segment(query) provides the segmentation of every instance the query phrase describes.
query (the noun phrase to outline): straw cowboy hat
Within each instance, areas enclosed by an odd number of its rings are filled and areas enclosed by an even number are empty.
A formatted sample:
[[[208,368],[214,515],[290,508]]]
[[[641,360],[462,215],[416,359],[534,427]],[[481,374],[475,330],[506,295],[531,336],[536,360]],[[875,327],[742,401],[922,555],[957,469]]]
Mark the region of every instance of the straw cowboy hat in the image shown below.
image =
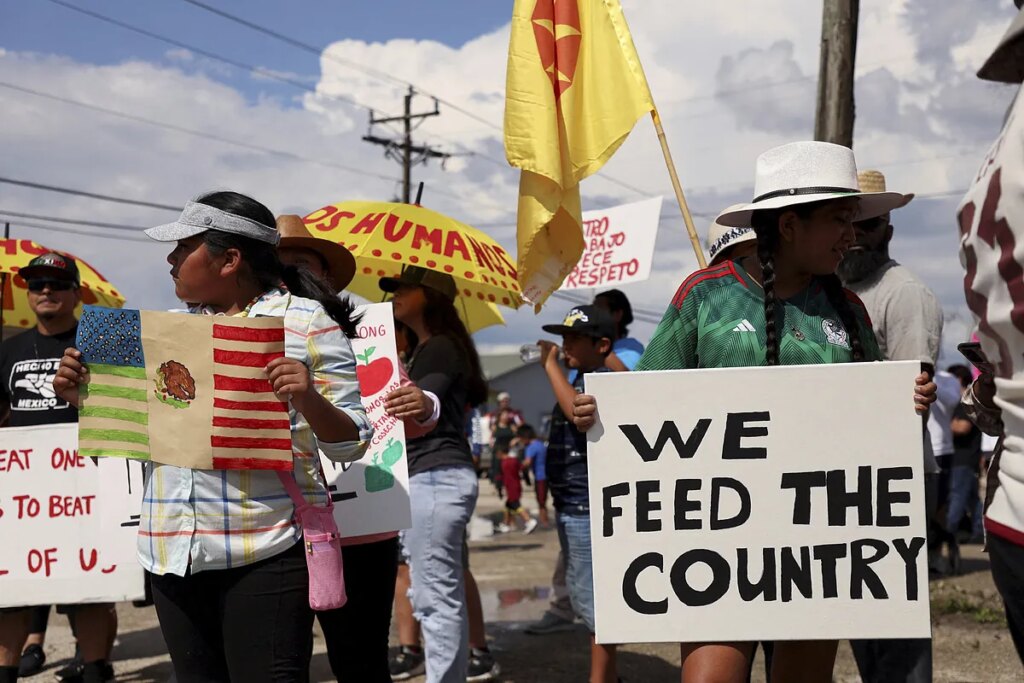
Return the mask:
[[[345,248],[332,241],[313,237],[305,226],[301,217],[297,215],[283,215],[277,218],[276,225],[281,237],[278,248],[302,248],[315,252],[323,258],[327,265],[327,278],[339,293],[352,281],[356,268],[356,263],[352,254]]]
[[[713,222],[708,231],[707,244],[709,259],[708,265],[715,265],[716,261],[732,246],[745,242],[756,241],[757,237],[754,231],[748,227],[732,227],[723,225],[717,222]],[[727,208],[725,212],[739,210],[744,205],[738,204]]]
[[[1010,83],[1021,83],[1024,79],[1024,12],[1022,0],[1015,0],[1016,7],[1020,10],[1014,20],[996,48],[979,71],[978,76],[983,79],[992,81]]]
[[[885,176],[880,171],[874,170],[865,170],[858,174],[859,187],[862,192],[871,193],[883,193],[887,192]],[[903,202],[894,208],[902,208],[911,202],[916,195],[913,193],[903,194]]]
[[[868,193],[860,191],[853,151],[847,147],[823,142],[796,142],[771,149],[761,155],[757,161],[753,202],[729,209],[718,216],[717,222],[727,227],[745,227],[751,225],[754,211],[781,208],[820,201],[853,197],[860,198],[859,210],[855,220],[863,220],[880,216],[899,206],[903,199],[903,195],[891,192]]]

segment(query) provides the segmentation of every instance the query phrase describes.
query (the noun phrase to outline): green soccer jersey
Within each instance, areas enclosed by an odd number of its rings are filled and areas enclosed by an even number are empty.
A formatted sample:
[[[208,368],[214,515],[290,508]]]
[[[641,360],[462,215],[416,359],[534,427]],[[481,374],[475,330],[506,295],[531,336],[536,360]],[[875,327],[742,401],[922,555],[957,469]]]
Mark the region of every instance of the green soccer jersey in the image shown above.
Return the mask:
[[[761,366],[765,364],[766,326],[763,291],[738,262],[728,262],[696,272],[683,282],[636,368],[641,371],[682,369]],[[778,301],[778,315],[779,361],[781,365],[829,364],[853,361],[848,334],[820,283],[812,282],[809,288],[788,299]],[[847,293],[858,322],[860,340],[867,360],[882,360],[866,309],[853,293]]]

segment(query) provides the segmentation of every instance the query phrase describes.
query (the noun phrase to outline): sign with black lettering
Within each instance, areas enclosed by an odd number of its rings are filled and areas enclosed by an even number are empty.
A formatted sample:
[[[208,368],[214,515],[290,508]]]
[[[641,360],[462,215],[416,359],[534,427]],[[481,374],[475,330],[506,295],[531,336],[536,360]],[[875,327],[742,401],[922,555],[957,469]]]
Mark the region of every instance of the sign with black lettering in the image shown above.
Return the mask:
[[[118,458],[92,458],[79,455],[76,423],[0,429],[0,553],[0,608],[18,606],[121,601],[143,598],[143,571],[137,559],[136,540],[143,495],[142,463]]]
[[[587,375],[586,392],[596,396],[600,421],[591,433],[588,453],[597,638],[601,643],[729,641],[930,637],[922,429],[912,398],[919,364],[906,362]]]

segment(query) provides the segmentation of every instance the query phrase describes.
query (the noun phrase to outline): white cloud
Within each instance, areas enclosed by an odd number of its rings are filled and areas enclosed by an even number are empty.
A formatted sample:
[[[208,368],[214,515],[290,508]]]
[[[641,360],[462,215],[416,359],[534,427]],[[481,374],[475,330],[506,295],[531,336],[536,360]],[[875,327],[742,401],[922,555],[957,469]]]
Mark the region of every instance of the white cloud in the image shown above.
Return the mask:
[[[3,147],[8,175],[100,192],[177,203],[206,188],[228,187],[253,194],[278,212],[306,212],[331,201],[354,198],[391,199],[398,184],[369,174],[398,178],[399,168],[361,140],[369,114],[338,99],[353,99],[387,115],[399,112],[406,86],[343,65],[352,62],[407,80],[492,124],[483,123],[441,104],[442,115],[426,120],[415,135],[450,152],[475,152],[450,161],[445,172],[436,163],[415,169],[414,177],[427,183],[425,203],[468,222],[498,225],[490,230],[501,242],[513,247],[517,175],[504,166],[501,133],[508,26],[454,48],[433,41],[337,42],[325,49],[316,91],[294,102],[266,96],[253,101],[218,79],[220,74],[175,52],[173,67],[130,61],[108,67],[82,64],[54,56],[0,51],[0,79],[193,129],[367,171],[361,175],[220,144],[0,89],[0,105],[4,110]],[[755,157],[770,146],[811,136],[821,14],[799,0],[766,0],[756,3],[627,0],[623,3],[694,212],[707,215],[749,196]],[[1009,94],[1006,89],[980,83],[972,75],[1012,16],[984,0],[963,3],[863,0],[859,42],[857,152],[861,165],[885,171],[893,188],[925,194],[964,188],[997,130]],[[950,311],[962,310],[952,215],[956,197],[939,200],[920,199],[899,214],[908,238],[897,237],[893,252],[937,290]],[[40,233],[54,247],[76,248],[131,295],[133,304],[156,308],[171,304],[170,285],[163,276],[162,248]],[[625,288],[637,307],[660,313],[682,278],[696,265],[677,212],[667,203],[652,280]],[[167,218],[163,213],[0,186],[0,208],[126,223],[151,224]],[[644,119],[602,175],[623,179],[650,195],[673,196],[650,123]],[[540,323],[556,320],[569,304],[555,302],[538,318],[527,310],[509,315],[510,328],[482,333],[481,343],[513,346],[537,337]],[[584,182],[585,203],[594,207],[635,200],[635,194],[600,176]],[[431,109],[431,99],[417,96],[415,110]],[[637,332],[646,337],[654,326],[637,322]],[[710,220],[702,216],[696,220],[703,234]],[[948,237],[918,240],[918,232]],[[721,90],[745,91],[716,97]]]

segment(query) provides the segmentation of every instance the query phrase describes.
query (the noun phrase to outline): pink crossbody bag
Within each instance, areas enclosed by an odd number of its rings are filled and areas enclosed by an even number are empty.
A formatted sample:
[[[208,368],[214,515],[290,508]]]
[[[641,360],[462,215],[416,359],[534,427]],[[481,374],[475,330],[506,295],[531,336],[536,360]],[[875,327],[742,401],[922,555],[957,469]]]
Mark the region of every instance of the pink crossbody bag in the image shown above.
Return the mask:
[[[278,471],[278,475],[283,486],[295,504],[295,520],[302,527],[304,549],[309,577],[309,605],[315,611],[326,611],[342,607],[347,601],[344,578],[340,535],[333,513],[334,504],[328,491],[328,503],[325,507],[311,504],[305,500],[291,473]]]

